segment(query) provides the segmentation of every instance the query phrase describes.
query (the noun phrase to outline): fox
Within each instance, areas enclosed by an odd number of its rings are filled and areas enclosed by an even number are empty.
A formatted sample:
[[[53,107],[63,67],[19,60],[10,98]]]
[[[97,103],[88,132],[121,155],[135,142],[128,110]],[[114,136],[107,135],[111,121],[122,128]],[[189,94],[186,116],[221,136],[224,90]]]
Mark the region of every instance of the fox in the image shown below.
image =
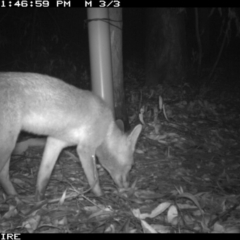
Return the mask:
[[[0,184],[7,195],[18,195],[10,179],[9,174],[10,159],[21,130],[38,135],[43,135],[47,137],[42,158],[38,172],[35,196],[37,202],[43,199],[52,171],[61,152],[65,147],[76,146],[78,156],[91,189],[96,196],[102,195],[95,163],[95,157],[96,155],[100,163],[108,172],[116,184],[118,188],[129,188],[128,175],[134,163],[133,156],[138,138],[142,130],[142,125],[138,124],[128,135],[120,130],[115,122],[113,112],[102,99],[90,91],[80,89],[65,82],[57,78],[46,75],[36,73],[12,72],[0,72]]]

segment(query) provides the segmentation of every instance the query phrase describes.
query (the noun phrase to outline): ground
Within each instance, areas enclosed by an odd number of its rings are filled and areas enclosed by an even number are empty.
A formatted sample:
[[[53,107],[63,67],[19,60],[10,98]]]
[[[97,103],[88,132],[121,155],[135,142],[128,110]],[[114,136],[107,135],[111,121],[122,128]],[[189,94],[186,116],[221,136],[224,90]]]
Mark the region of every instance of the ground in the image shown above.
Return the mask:
[[[109,174],[98,164],[98,170],[101,186],[105,195],[101,197],[95,197],[90,190],[74,148],[67,148],[61,155],[56,165],[47,189],[46,200],[36,205],[34,198],[36,177],[42,154],[42,147],[30,147],[21,154],[13,155],[10,174],[12,181],[20,196],[18,200],[12,198],[8,199],[1,193],[1,218],[0,222],[1,232],[74,233],[106,232],[117,233],[170,232],[239,232],[240,228],[239,188],[240,182],[239,173],[240,169],[239,126],[240,121],[238,88],[236,84],[230,83],[224,79],[225,85],[220,85],[220,81],[210,86],[202,84],[196,91],[189,84],[184,82],[176,86],[160,85],[152,87],[136,85],[131,79],[131,86],[127,86],[126,96],[129,108],[129,118],[132,126],[142,122],[143,129],[134,154],[135,163],[129,177],[131,185],[129,189],[119,192]]]

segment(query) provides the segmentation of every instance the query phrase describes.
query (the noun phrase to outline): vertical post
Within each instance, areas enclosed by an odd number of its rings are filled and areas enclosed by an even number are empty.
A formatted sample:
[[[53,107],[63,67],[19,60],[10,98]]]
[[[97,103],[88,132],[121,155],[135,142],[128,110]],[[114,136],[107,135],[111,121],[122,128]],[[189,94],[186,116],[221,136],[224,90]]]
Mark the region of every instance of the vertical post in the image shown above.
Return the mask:
[[[88,20],[88,31],[89,37],[90,57],[91,75],[92,91],[97,95],[103,98],[110,108],[114,111],[113,91],[112,84],[112,73],[111,56],[110,39],[109,28],[109,24],[107,20],[109,18],[108,9],[106,8],[87,8]]]

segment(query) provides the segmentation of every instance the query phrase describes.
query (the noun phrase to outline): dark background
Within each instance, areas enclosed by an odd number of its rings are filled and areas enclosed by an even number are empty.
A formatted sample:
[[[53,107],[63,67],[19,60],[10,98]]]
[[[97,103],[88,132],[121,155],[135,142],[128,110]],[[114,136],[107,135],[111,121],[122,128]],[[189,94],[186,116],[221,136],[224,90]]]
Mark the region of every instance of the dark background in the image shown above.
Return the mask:
[[[85,69],[89,70],[89,57],[88,34],[87,26],[84,21],[87,19],[87,10],[84,8],[46,8],[42,9],[36,8],[13,8],[0,8],[0,71],[27,71],[45,73],[65,79],[77,78],[81,78],[81,72]],[[146,26],[145,22],[146,8],[123,8],[123,61],[124,66],[130,61],[137,61],[144,69],[145,54]],[[223,19],[217,12],[211,18],[210,24],[212,29],[210,41],[211,49],[211,54],[205,56],[204,62],[213,63],[219,50],[221,44],[220,27]],[[232,23],[232,29],[228,44],[224,49],[222,60],[234,62],[239,61],[240,51],[240,41],[236,34],[236,27]],[[189,57],[192,51],[197,49],[195,33],[195,20],[193,8],[188,8],[185,13],[187,49]]]
[[[0,53],[2,57],[0,60],[0,70],[3,71],[11,69],[12,61],[16,60],[16,57],[27,52],[43,51],[44,49],[54,56],[60,55],[67,58],[84,61],[85,64],[89,64],[89,60],[88,33],[87,26],[84,21],[87,19],[87,10],[83,8],[72,8],[68,9],[64,8],[56,9],[50,8],[46,9],[28,8],[26,9],[0,9]],[[123,25],[124,29],[123,36],[123,44],[124,58],[134,57],[135,58],[144,57],[144,9],[123,9]]]

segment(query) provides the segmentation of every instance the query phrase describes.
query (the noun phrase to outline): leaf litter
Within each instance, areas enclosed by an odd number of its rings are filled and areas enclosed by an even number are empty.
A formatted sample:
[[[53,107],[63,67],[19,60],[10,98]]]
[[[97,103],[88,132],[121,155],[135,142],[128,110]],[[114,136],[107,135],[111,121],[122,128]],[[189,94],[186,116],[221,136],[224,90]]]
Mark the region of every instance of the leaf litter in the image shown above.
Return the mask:
[[[34,147],[28,148],[25,144],[16,152],[21,154],[12,156],[10,176],[20,196],[16,198],[7,198],[2,192],[1,196],[0,219],[0,228],[2,233],[12,232],[27,233],[240,233],[240,209],[239,205],[240,191],[240,172],[239,124],[240,116],[234,106],[229,107],[226,103],[228,98],[210,99],[201,90],[199,95],[189,94],[184,90],[186,83],[176,87],[160,85],[153,88],[146,86],[140,88],[138,82],[131,78],[131,86],[127,86],[126,96],[129,104],[128,110],[132,126],[141,121],[144,129],[138,142],[135,154],[135,164],[130,174],[131,187],[117,191],[112,180],[103,168],[98,164],[99,181],[105,194],[101,197],[96,197],[90,191],[88,184],[74,148],[66,149],[61,155],[54,169],[46,194],[46,200],[38,204],[34,202],[35,183],[43,148]]]

